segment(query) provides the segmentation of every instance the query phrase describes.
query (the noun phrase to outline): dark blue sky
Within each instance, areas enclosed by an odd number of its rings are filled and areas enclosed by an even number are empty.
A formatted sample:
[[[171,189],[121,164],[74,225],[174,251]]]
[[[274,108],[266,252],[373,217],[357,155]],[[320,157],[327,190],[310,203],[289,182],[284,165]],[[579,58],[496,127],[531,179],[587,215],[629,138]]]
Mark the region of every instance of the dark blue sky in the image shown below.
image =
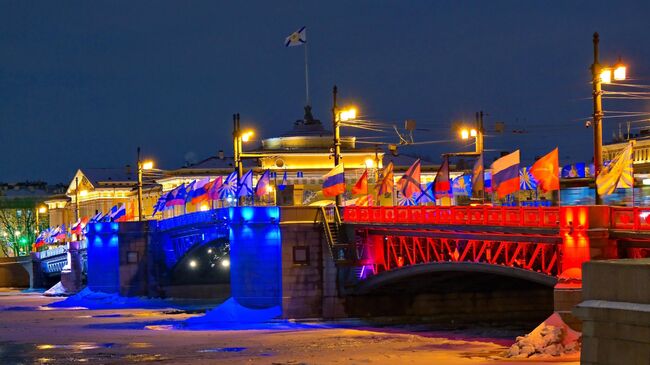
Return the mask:
[[[78,167],[114,167],[133,162],[138,144],[164,168],[180,167],[187,157],[201,159],[223,149],[230,153],[231,114],[240,111],[244,125],[253,125],[263,137],[289,129],[294,121],[302,116],[304,97],[302,48],[283,48],[283,39],[304,24],[308,27],[311,88],[315,116],[330,124],[331,85],[338,84],[343,101],[357,103],[367,118],[400,124],[409,117],[434,132],[417,134],[417,140],[449,139],[451,122],[472,118],[476,110],[486,110],[488,129],[497,121],[505,122],[507,130],[526,130],[528,134],[507,134],[486,138],[486,148],[507,149],[521,148],[524,161],[559,145],[562,164],[592,158],[592,130],[583,126],[591,111],[589,66],[592,60],[591,33],[600,31],[602,60],[613,63],[620,54],[629,65],[629,75],[639,83],[650,85],[650,1],[448,1],[442,2],[336,1],[318,2],[296,1],[223,2],[207,1],[82,1],[52,2],[0,1],[0,181],[45,179],[51,182],[66,181]],[[649,102],[624,103],[606,100],[605,110],[650,111]],[[461,149],[461,144],[433,145],[410,150],[436,158],[440,153]],[[619,119],[606,120],[605,139],[609,139]],[[396,140],[392,134],[382,140]]]

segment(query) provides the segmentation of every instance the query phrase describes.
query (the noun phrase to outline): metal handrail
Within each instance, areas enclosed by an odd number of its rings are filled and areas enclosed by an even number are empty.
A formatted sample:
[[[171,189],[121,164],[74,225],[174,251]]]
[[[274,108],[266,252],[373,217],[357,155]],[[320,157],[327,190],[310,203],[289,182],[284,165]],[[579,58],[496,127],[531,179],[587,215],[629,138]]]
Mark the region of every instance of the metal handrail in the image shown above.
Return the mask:
[[[334,258],[333,246],[334,242],[333,236],[328,223],[327,214],[325,207],[320,207],[320,211],[322,216],[322,222],[323,228],[327,237],[328,246],[330,253],[331,257]]]

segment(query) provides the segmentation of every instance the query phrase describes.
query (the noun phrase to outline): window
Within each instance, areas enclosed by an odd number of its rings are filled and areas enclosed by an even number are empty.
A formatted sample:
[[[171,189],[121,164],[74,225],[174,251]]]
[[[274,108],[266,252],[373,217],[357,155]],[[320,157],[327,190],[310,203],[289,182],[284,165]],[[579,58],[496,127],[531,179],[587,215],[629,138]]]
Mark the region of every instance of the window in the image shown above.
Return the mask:
[[[309,265],[309,247],[307,246],[294,246],[293,249],[293,264],[296,265]]]
[[[134,251],[128,251],[127,254],[127,264],[134,264],[138,262],[138,252]]]

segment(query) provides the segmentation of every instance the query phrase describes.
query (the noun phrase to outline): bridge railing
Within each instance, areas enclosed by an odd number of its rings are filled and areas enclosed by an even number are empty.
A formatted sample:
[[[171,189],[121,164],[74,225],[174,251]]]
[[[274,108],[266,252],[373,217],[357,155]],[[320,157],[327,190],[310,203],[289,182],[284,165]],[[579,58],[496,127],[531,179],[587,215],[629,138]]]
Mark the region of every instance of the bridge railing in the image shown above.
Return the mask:
[[[33,252],[33,256],[37,259],[42,260],[52,257],[62,255],[67,253],[69,248],[69,243],[67,243],[64,245],[37,252]],[[87,241],[79,241],[79,248],[83,250],[87,248]]]
[[[650,230],[650,207],[610,207],[610,215],[611,226],[613,229],[628,230],[637,230],[646,231]]]
[[[344,222],[357,223],[389,223],[461,225],[538,227],[545,228],[559,228],[560,211],[558,207],[500,207],[478,206],[419,206],[397,207],[389,207],[345,207],[343,218]]]

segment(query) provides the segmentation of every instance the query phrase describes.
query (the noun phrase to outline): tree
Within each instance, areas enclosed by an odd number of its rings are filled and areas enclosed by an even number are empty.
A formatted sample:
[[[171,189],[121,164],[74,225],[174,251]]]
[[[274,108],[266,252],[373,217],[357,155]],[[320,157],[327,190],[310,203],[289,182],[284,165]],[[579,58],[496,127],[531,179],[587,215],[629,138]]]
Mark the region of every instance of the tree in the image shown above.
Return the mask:
[[[35,213],[35,209],[18,209],[6,208],[0,210],[0,249],[5,256],[18,256],[28,254],[31,250],[31,245],[35,240],[36,236]]]

